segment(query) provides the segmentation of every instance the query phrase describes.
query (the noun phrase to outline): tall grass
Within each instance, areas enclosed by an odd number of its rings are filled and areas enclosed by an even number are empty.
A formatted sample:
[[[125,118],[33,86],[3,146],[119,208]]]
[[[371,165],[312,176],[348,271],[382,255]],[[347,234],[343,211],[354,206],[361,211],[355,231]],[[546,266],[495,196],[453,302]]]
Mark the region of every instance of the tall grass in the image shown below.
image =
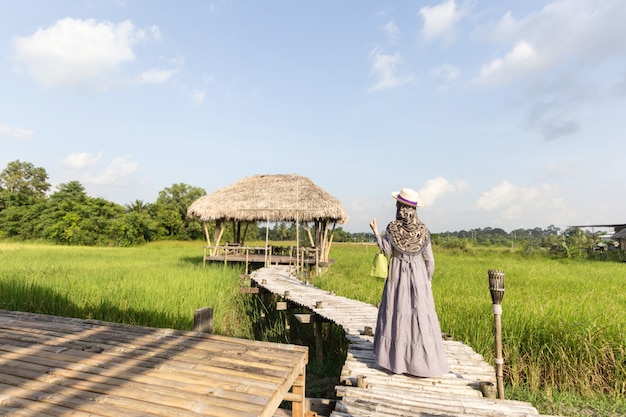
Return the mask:
[[[71,317],[88,318],[146,326],[191,329],[193,325],[193,314],[196,309],[209,306],[214,308],[214,332],[247,338],[252,337],[250,319],[238,290],[240,269],[218,265],[202,266],[201,247],[197,242],[159,242],[136,248],[102,248],[57,246],[41,244],[0,243],[0,308]]]
[[[531,401],[543,414],[612,416],[626,414],[626,295],[626,264],[575,260],[553,260],[540,257],[526,257],[512,250],[454,250],[435,247],[436,268],[433,284],[435,301],[443,331],[466,343],[484,356],[488,362],[493,362],[493,320],[487,274],[488,269],[505,270],[506,291],[503,302],[503,326],[507,398]],[[207,306],[214,307],[214,332],[249,339],[261,330],[269,340],[285,337],[285,316],[276,321],[264,320],[249,302],[251,296],[239,294],[241,269],[218,264],[202,266],[201,245],[197,242],[158,242],[135,248],[95,248],[0,242],[0,308],[74,317],[89,318],[148,326],[192,329],[194,310]],[[313,278],[312,283],[321,288],[376,305],[380,300],[385,280],[369,276],[372,257],[378,251],[374,245],[335,243],[329,255],[336,260],[327,273]],[[293,331],[293,327],[288,342],[310,337]]]
[[[626,413],[626,324],[626,291],[626,264],[577,260],[553,260],[541,257],[529,258],[512,250],[482,250],[456,251],[435,247],[436,268],[433,283],[435,302],[443,331],[468,344],[493,364],[493,320],[487,270],[492,269],[504,270],[506,287],[502,314],[507,397],[530,400],[541,410],[553,413],[572,413],[566,404],[576,407],[594,402],[597,415],[613,415],[618,412]],[[336,293],[374,304],[379,303],[384,281],[368,275],[372,259],[377,250],[376,246],[359,244],[334,244],[331,255],[336,261],[329,273],[315,279],[314,284],[325,289],[333,289]]]

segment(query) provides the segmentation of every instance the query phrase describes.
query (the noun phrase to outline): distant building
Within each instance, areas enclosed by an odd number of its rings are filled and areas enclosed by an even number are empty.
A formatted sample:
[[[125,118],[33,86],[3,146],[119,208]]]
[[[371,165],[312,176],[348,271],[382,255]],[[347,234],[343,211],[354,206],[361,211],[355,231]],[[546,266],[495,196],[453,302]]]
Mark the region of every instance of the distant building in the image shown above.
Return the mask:
[[[623,228],[613,235],[612,236],[611,238],[619,242],[619,246],[622,250],[626,251],[626,227],[624,228]]]
[[[570,226],[568,227],[587,228],[591,228],[593,233],[593,228],[614,228],[614,233],[609,235],[611,240],[615,240],[619,243],[619,247],[626,252],[626,224],[599,224],[595,225],[584,225]]]

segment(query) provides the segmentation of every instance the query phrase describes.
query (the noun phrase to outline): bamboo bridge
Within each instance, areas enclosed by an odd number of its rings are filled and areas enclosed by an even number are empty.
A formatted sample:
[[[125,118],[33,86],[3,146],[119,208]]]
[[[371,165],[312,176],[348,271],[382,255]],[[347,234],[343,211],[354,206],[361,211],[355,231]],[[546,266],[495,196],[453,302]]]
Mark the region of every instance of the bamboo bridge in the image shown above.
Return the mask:
[[[313,313],[342,327],[349,342],[347,357],[340,376],[340,385],[336,386],[337,401],[329,417],[345,417],[452,416],[491,416],[540,416],[530,403],[492,398],[482,395],[486,388],[495,388],[495,369],[470,347],[458,341],[444,340],[447,355],[451,372],[438,378],[422,378],[392,374],[376,365],[373,350],[373,339],[378,309],[372,305],[333,294],[302,282],[292,275],[289,267],[276,265],[260,269],[251,273],[251,279],[257,286],[283,297],[285,301],[308,309]]]

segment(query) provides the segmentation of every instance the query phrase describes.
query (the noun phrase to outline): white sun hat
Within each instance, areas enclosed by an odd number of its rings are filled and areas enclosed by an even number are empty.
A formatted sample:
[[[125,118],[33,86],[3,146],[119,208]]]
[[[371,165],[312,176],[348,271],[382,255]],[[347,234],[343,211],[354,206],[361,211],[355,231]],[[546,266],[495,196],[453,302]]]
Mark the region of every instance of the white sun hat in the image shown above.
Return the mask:
[[[423,207],[424,205],[423,201],[419,198],[419,194],[415,191],[411,189],[407,188],[403,188],[398,192],[393,192],[391,195],[398,201],[403,204],[408,205],[414,207]]]

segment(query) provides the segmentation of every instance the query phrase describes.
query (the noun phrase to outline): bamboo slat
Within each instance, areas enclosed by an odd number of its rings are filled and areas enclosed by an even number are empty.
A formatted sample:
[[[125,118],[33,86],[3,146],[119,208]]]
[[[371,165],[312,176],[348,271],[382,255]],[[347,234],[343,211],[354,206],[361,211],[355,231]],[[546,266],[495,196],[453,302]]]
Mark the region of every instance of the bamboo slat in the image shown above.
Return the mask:
[[[272,416],[286,396],[293,402],[294,416],[302,417],[304,398],[302,391],[308,352],[307,347],[231,338],[198,332],[158,329],[0,310],[0,415],[31,416],[73,416],[128,417],[151,416],[185,417],[198,416],[233,417]]]

